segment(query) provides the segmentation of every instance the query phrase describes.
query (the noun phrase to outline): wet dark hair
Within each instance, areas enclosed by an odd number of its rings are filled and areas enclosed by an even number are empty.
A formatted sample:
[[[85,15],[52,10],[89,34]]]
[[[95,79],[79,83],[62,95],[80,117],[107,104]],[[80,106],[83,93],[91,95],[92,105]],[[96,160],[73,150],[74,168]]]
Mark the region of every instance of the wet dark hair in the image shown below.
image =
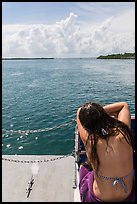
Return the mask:
[[[86,129],[89,134],[88,139],[90,139],[90,135],[92,134],[93,136],[94,144],[91,139],[91,141],[92,149],[90,157],[90,159],[94,165],[94,167],[97,171],[98,170],[99,164],[99,158],[98,158],[96,146],[99,138],[106,140],[107,145],[110,137],[115,136],[121,132],[125,139],[128,143],[130,145],[133,147],[133,136],[132,132],[127,125],[115,118],[109,115],[101,105],[97,103],[93,102],[89,102],[82,105],[79,112],[79,119],[81,123],[82,126]]]

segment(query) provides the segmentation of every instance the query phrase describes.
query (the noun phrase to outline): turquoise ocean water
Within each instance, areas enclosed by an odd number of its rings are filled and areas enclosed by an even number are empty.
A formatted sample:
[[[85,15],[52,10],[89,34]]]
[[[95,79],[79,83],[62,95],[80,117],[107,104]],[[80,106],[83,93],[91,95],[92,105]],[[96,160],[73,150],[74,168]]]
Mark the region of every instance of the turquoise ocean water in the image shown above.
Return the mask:
[[[20,155],[27,154],[31,155],[56,154],[66,154],[71,153],[74,149],[74,135],[76,123],[75,122],[77,108],[83,103],[90,101],[95,101],[101,103],[102,105],[119,101],[125,101],[129,103],[132,115],[135,113],[135,60],[107,60],[85,58],[81,59],[48,59],[44,60],[40,59],[36,60],[3,60],[2,75],[2,154],[15,154]]]

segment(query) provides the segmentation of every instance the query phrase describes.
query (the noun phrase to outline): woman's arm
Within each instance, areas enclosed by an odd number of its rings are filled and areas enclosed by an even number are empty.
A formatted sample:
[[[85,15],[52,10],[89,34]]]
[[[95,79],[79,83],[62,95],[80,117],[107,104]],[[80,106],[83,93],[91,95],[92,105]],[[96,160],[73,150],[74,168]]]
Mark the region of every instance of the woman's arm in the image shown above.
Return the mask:
[[[128,103],[126,102],[116,102],[111,104],[109,104],[102,107],[107,111],[105,112],[107,112],[111,115],[117,115],[117,119],[123,122],[130,128],[131,126],[131,115]]]

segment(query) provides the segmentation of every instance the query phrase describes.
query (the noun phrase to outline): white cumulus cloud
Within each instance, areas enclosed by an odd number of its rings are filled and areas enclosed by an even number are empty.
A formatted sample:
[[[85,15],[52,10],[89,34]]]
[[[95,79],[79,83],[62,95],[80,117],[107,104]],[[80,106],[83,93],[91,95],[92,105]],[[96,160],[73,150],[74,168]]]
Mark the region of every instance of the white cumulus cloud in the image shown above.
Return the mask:
[[[134,13],[129,11],[116,17],[112,16],[104,21],[97,24],[93,27],[91,23],[86,27],[81,26],[77,24],[78,18],[76,14],[72,13],[65,19],[54,23],[56,24],[42,24],[20,25],[3,25],[2,32],[2,53],[3,57],[83,57],[94,57],[103,54],[130,52],[135,52],[135,36],[134,17]],[[130,18],[132,13],[132,17],[130,21]]]

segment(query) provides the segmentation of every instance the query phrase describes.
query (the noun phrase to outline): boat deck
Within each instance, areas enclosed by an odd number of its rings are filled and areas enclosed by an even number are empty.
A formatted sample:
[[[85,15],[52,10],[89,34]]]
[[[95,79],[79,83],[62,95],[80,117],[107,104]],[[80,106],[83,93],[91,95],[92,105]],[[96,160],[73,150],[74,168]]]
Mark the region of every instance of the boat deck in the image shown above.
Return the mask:
[[[30,155],[3,155],[3,158],[7,158],[11,160],[10,161],[3,159],[2,162],[2,202],[74,202],[74,197],[75,175],[75,158],[72,156],[65,157],[60,159],[56,159],[62,155],[46,155],[42,156]],[[30,192],[29,196],[27,197],[26,189],[29,184],[27,183],[31,180],[32,174],[34,179],[34,183]],[[34,161],[42,161],[49,159],[49,162],[33,162]],[[56,161],[50,161],[55,157]],[[29,163],[25,162],[26,161],[30,161]],[[12,161],[12,159],[17,161]]]

